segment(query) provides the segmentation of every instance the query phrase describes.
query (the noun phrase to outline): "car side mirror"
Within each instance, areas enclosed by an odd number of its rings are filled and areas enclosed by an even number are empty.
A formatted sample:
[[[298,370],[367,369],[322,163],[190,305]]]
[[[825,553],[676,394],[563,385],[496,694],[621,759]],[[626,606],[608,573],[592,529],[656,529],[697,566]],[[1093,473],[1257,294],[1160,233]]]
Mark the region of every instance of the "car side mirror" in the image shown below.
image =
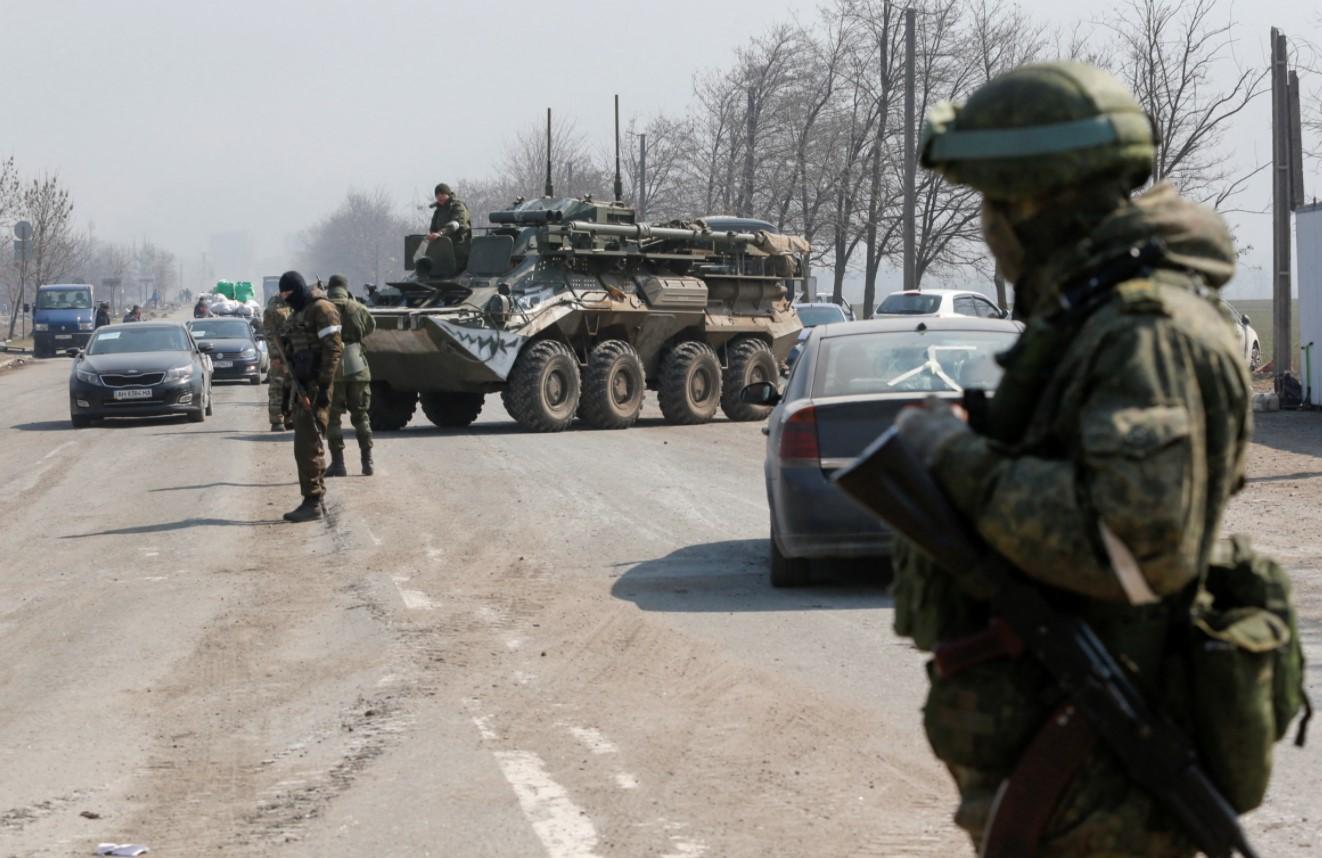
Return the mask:
[[[209,342],[203,342],[197,344],[198,351],[205,353],[211,353],[213,350],[213,344]]]
[[[1251,325],[1251,319],[1247,314],[1243,314],[1241,318],[1243,325],[1247,326]]]
[[[760,381],[749,384],[740,390],[739,397],[740,401],[747,404],[762,405],[777,405],[781,400],[781,395],[775,384],[769,381]]]
[[[65,350],[65,354],[69,357],[73,358],[77,358],[81,353],[81,349],[76,347],[72,347]]]

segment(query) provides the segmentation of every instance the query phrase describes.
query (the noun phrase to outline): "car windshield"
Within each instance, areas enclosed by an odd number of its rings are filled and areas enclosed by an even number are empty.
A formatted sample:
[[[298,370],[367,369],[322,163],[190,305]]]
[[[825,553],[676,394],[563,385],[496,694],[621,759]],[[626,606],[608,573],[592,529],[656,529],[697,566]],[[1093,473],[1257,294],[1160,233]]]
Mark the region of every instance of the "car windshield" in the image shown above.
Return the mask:
[[[181,328],[158,326],[128,326],[115,330],[101,330],[91,340],[87,349],[88,355],[97,355],[165,351],[188,351],[189,347],[186,334]]]
[[[1016,331],[929,331],[874,332],[831,337],[822,340],[813,396],[828,396],[883,393],[962,391],[966,388],[994,389],[1000,379],[1003,370],[993,357],[1011,346],[1018,335]]]
[[[936,313],[940,307],[941,299],[939,295],[908,293],[894,293],[886,297],[876,310],[878,314],[926,315]]]
[[[37,306],[40,309],[90,309],[92,305],[90,289],[52,289],[38,291]]]
[[[840,307],[832,305],[803,305],[796,308],[799,317],[804,327],[808,327],[845,321],[847,317]]]
[[[188,323],[188,327],[195,340],[235,338],[248,338],[251,334],[251,327],[246,321],[232,320],[210,320]]]

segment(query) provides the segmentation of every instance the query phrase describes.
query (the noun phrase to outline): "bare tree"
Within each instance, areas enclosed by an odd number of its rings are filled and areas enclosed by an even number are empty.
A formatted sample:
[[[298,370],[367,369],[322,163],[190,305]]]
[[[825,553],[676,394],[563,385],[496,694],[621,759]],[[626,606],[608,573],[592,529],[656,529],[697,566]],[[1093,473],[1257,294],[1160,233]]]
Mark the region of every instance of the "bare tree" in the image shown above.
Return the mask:
[[[402,277],[404,273],[403,247],[405,234],[418,231],[418,226],[399,216],[393,202],[385,191],[379,189],[372,192],[351,190],[337,209],[306,232],[304,242],[303,267],[314,275],[325,279],[334,274],[344,274],[351,285],[382,282]]]
[[[1119,40],[1118,70],[1153,120],[1160,138],[1154,166],[1154,181],[1169,179],[1183,192],[1219,207],[1241,190],[1248,176],[1233,177],[1220,143],[1231,120],[1265,89],[1268,69],[1238,66],[1234,61],[1231,21],[1220,22],[1219,0],[1131,0],[1128,8],[1109,25]],[[1230,74],[1218,73],[1227,66]]]
[[[22,186],[18,194],[17,216],[31,223],[32,235],[22,255],[12,257],[6,279],[11,307],[18,307],[26,299],[29,287],[58,282],[77,271],[86,258],[87,242],[74,232],[72,225],[73,204],[69,192],[55,174],[47,174]],[[10,313],[8,337],[13,337],[17,314]]]
[[[630,120],[623,137],[622,168],[627,198],[637,207],[645,197],[647,219],[653,221],[686,218],[705,213],[694,209],[695,199],[684,191],[686,163],[694,130],[690,120],[656,116],[640,128],[636,120]],[[646,134],[647,166],[646,187],[640,187],[640,136]]]

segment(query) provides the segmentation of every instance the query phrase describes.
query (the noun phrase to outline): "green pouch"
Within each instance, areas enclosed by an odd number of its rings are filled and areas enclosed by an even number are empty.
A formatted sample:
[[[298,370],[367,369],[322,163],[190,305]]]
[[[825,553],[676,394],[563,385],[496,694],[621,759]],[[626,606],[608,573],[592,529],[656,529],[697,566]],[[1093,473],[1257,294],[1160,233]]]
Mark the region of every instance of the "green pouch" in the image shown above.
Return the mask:
[[[987,662],[968,668],[951,677],[938,676],[932,663],[927,666],[931,687],[923,710],[925,731],[935,755],[947,764],[994,772],[1008,772],[1013,769],[1024,749],[1041,727],[1049,713],[1054,686],[1045,671],[1031,659],[1022,658]]]
[[[1200,757],[1209,774],[1235,810],[1242,813],[1257,807],[1264,797],[1271,774],[1273,748],[1300,710],[1309,711],[1303,685],[1303,657],[1286,572],[1274,561],[1253,551],[1244,537],[1237,536],[1216,544],[1200,593],[1194,605],[1188,651],[1191,680],[1190,713]],[[1307,713],[1297,741],[1302,744]]]
[[[978,630],[986,624],[986,608],[964,594],[951,576],[939,569],[927,555],[902,536],[897,536],[892,556],[894,621],[896,635],[911,638],[920,651],[931,651],[940,640]]]

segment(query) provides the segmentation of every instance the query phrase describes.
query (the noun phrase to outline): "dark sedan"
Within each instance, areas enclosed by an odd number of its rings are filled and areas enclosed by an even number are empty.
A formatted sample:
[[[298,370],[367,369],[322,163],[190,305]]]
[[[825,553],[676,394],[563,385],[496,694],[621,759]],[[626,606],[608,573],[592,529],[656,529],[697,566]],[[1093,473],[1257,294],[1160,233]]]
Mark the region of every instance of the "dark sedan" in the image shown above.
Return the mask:
[[[200,344],[205,343],[209,346],[215,381],[243,380],[255,385],[260,384],[269,372],[268,358],[251,324],[243,318],[207,318],[190,320],[185,323],[194,340]]]
[[[83,428],[100,418],[162,416],[184,414],[193,422],[202,422],[212,411],[210,363],[205,354],[206,347],[196,345],[182,324],[175,322],[149,322],[105,326],[97,329],[84,350],[70,349],[70,354],[75,357],[69,380],[71,422],[75,428]]]
[[[1019,323],[997,319],[928,317],[920,320],[897,318],[823,325],[813,328],[781,394],[768,381],[748,386],[740,395],[746,401],[776,405],[764,430],[768,437],[765,473],[770,513],[770,575],[773,586],[794,586],[809,582],[812,559],[888,556],[892,542],[889,530],[830,483],[830,475],[856,458],[891,422],[900,409],[932,395],[957,399],[966,388],[994,389],[1002,372],[993,355],[1009,348],[1021,330]]]

